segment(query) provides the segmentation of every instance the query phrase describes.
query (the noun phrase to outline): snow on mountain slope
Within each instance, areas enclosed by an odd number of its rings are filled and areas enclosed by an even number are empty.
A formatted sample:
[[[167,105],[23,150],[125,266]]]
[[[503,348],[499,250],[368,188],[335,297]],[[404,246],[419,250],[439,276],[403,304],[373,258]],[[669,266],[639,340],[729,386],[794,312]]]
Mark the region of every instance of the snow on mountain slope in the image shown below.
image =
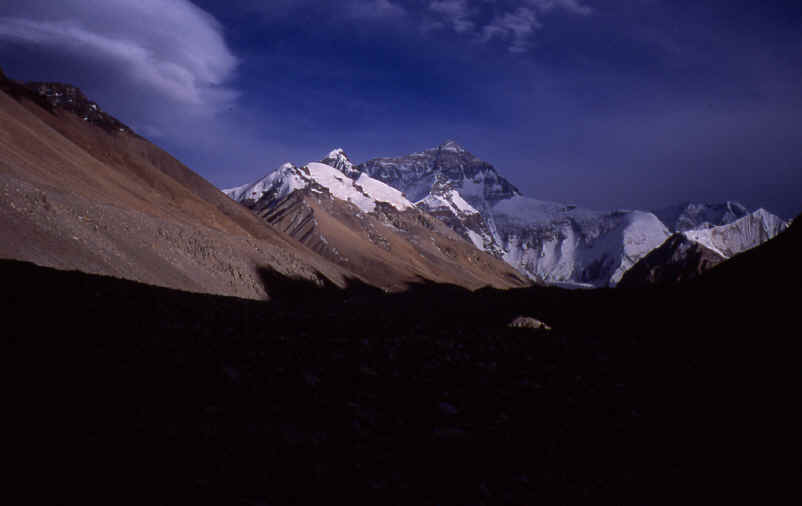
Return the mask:
[[[384,202],[401,211],[414,207],[412,203],[403,196],[401,192],[364,174],[356,173],[357,179],[352,179],[336,168],[326,164],[317,162],[310,162],[306,166],[299,168],[289,163],[283,165],[263,178],[253,183],[223,190],[226,195],[239,202],[255,202],[266,197],[273,201],[282,198],[297,190],[304,189],[311,186],[318,191],[327,190],[332,197],[352,203],[363,212],[369,213],[375,210],[377,202]],[[344,156],[340,160],[341,167],[348,169],[343,160],[350,164]]]
[[[548,282],[591,284],[597,286],[614,286],[627,270],[650,251],[661,244],[671,234],[653,214],[639,211],[620,211],[604,213],[519,196],[498,202],[491,210],[496,227],[505,251],[503,259],[528,275],[541,278]]]
[[[653,212],[662,222],[674,232],[683,232],[687,230],[709,228],[728,224],[749,214],[749,210],[744,205],[734,201],[727,201],[723,203],[712,204],[686,203],[661,209]]]
[[[355,169],[352,163],[347,156],[342,148],[338,148],[332,151],[320,162],[335,168],[350,177],[355,179],[360,175],[359,171]]]
[[[451,189],[441,194],[436,194],[430,193],[423,199],[417,202],[416,205],[428,208],[434,210],[446,209],[455,215],[459,214],[470,215],[478,214],[480,212],[475,209],[462,198],[458,191]]]
[[[354,181],[335,168],[322,163],[315,162],[311,162],[301,169],[309,175],[311,180],[329,191],[333,197],[349,202],[355,205],[363,212],[373,212],[375,209],[376,200],[366,193],[360,188],[355,187]]]
[[[278,169],[270,173],[263,178],[253,183],[243,185],[235,188],[222,190],[233,200],[241,202],[247,200],[255,201],[260,199],[264,194],[273,191],[277,197],[285,196],[297,189],[305,188],[307,185],[307,181],[299,175],[295,166],[290,163],[285,163]]]
[[[714,251],[725,258],[730,258],[742,252],[757,246],[774,237],[787,228],[788,224],[778,217],[763,209],[759,209],[754,212],[725,225],[709,228],[702,228],[683,232],[686,237]]]
[[[404,197],[402,193],[396,189],[379,181],[372,178],[365,174],[359,174],[355,182],[355,186],[361,188],[363,192],[369,196],[374,200],[378,202],[384,202],[389,204],[401,211],[414,207],[412,203]]]

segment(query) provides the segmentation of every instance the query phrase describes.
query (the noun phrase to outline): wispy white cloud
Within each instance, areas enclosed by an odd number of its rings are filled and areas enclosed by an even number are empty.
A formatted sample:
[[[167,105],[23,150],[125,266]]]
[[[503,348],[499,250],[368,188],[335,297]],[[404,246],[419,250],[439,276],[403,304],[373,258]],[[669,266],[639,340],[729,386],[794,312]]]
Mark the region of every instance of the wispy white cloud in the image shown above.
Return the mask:
[[[487,41],[496,37],[509,41],[509,51],[515,53],[519,53],[527,51],[530,47],[531,41],[531,37],[536,30],[542,27],[534,10],[526,7],[522,7],[513,12],[508,12],[493,19],[491,23],[485,26],[482,31],[482,40]]]
[[[580,0],[520,0],[513,2],[506,2],[498,0],[484,0],[478,3],[471,3],[466,0],[432,0],[429,4],[429,9],[439,17],[435,20],[426,19],[423,26],[429,31],[447,26],[461,34],[469,34],[481,42],[488,42],[495,39],[507,42],[509,52],[520,53],[528,51],[532,46],[535,32],[543,27],[542,19],[554,11],[562,11],[574,15],[587,16],[593,14],[594,10]],[[491,7],[494,14],[490,17],[482,16],[482,10],[476,7],[481,4]]]
[[[56,3],[39,0],[31,0],[12,9],[0,7],[0,39],[39,45],[56,54],[103,62],[116,77],[144,88],[173,102],[191,106],[205,113],[227,107],[237,97],[237,91],[227,86],[238,64],[238,60],[225,44],[220,25],[210,16],[187,0],[107,0],[91,3],[79,0],[62,0]]]
[[[434,0],[429,6],[430,10],[442,16],[447,23],[458,33],[468,32],[475,28],[475,24],[471,19],[472,13],[465,0]]]

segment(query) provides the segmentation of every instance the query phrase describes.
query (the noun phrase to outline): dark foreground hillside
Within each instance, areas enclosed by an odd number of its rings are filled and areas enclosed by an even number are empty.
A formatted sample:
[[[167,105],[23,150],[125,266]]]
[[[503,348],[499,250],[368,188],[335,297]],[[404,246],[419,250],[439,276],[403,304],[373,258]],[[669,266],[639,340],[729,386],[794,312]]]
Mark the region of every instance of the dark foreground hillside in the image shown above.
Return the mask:
[[[263,271],[263,279],[280,294],[270,303],[186,293],[110,278],[47,269],[20,262],[0,261],[5,327],[10,348],[10,400],[5,404],[15,472],[10,482],[23,485],[30,504],[42,503],[44,494],[57,497],[57,504],[107,503],[170,504],[304,504],[326,502],[389,504],[514,504],[600,502],[651,504],[674,498],[693,503],[756,492],[764,499],[798,478],[798,333],[792,326],[802,278],[798,266],[780,264],[800,257],[798,224],[786,234],[678,289],[572,292],[542,288],[472,292],[448,286],[420,285],[403,294],[386,295],[365,287],[317,289]],[[505,326],[517,315],[536,316],[554,327],[550,333]]]

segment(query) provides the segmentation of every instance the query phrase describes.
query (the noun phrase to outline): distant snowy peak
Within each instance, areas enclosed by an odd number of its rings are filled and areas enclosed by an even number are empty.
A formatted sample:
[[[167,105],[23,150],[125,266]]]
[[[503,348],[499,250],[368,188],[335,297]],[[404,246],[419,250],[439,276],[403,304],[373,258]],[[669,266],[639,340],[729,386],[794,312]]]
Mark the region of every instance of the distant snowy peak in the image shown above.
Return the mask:
[[[654,212],[673,232],[683,232],[694,229],[704,229],[729,224],[751,213],[743,204],[733,201],[728,201],[723,203],[710,204],[692,203],[686,203],[662,209]]]
[[[342,172],[346,175],[352,178],[358,178],[360,171],[356,170],[342,148],[338,148],[331,151],[321,162],[322,163],[330,166]]]
[[[437,148],[437,149],[446,151],[450,151],[458,153],[463,153],[466,151],[462,147],[453,140],[448,140]]]
[[[494,167],[478,158],[453,141],[447,141],[439,146],[405,156],[373,159],[357,166],[357,169],[402,191],[413,201],[420,201],[428,195],[437,181],[447,181],[474,207],[478,209],[485,203],[521,194],[509,181],[499,176]]]
[[[256,182],[223,191],[228,197],[243,203],[253,203],[264,200],[277,201],[298,190],[309,189],[314,192],[320,193],[327,191],[332,197],[352,203],[363,212],[369,213],[375,211],[377,202],[384,202],[401,211],[414,207],[412,203],[405,198],[401,192],[364,174],[355,173],[359,176],[354,180],[333,166],[317,162],[311,162],[305,166],[299,168],[289,163],[282,166]]]
[[[551,283],[569,283],[598,286],[615,286],[630,267],[669,237],[669,231],[654,214],[640,211],[619,211],[603,213],[568,205],[517,196],[497,203],[491,210],[493,222],[505,251],[504,260],[532,278],[540,278]]]
[[[296,190],[305,188],[308,184],[306,180],[292,163],[285,163],[277,169],[258,180],[256,182],[229,189],[221,190],[232,199],[239,202],[251,201],[255,202],[263,198],[266,194],[271,193],[272,198],[281,198]]]
[[[530,278],[560,283],[592,284],[596,286],[615,285],[626,270],[671,234],[652,213],[630,212],[601,213],[569,205],[526,198],[490,164],[481,160],[453,141],[447,141],[438,147],[401,157],[373,159],[357,167],[361,170],[404,192],[423,209],[437,217],[448,226],[483,250],[503,259]]]
[[[759,245],[776,236],[789,227],[787,222],[763,209],[759,209],[730,223],[710,228],[703,228],[684,231],[683,234],[689,239],[702,245],[727,259]]]

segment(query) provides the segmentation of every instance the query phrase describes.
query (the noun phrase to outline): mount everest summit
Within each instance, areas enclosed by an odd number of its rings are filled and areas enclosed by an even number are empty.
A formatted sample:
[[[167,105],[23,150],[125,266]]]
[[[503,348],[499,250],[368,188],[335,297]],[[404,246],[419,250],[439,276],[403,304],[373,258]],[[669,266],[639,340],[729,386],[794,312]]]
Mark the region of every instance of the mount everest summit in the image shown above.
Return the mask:
[[[787,226],[782,220],[762,209],[750,214],[744,206],[736,202],[717,204],[685,204],[653,212],[630,210],[603,212],[526,197],[490,164],[481,160],[452,140],[437,147],[399,157],[376,158],[354,166],[342,149],[335,149],[319,163],[313,162],[302,168],[287,164],[254,183],[224,191],[228,196],[253,208],[260,201],[262,209],[274,206],[297,190],[329,191],[330,197],[355,204],[362,213],[375,214],[377,202],[398,212],[414,209],[438,220],[475,247],[504,261],[531,279],[566,286],[600,287],[617,285],[627,271],[675,234],[683,234],[684,240],[676,240],[671,244],[698,244],[725,259],[768,240]]]

